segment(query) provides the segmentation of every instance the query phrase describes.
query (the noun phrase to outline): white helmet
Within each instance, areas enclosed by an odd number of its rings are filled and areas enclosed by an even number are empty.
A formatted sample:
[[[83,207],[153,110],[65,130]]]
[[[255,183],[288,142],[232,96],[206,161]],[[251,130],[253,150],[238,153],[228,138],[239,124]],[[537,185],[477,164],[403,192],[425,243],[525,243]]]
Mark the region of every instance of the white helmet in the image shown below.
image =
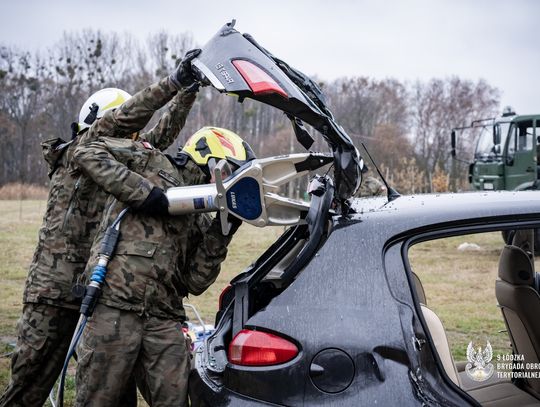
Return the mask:
[[[118,107],[131,97],[130,94],[120,89],[114,88],[105,88],[94,93],[86,100],[81,109],[79,114],[78,127],[77,132],[79,132],[90,127],[95,120],[101,118],[106,111],[114,109]]]

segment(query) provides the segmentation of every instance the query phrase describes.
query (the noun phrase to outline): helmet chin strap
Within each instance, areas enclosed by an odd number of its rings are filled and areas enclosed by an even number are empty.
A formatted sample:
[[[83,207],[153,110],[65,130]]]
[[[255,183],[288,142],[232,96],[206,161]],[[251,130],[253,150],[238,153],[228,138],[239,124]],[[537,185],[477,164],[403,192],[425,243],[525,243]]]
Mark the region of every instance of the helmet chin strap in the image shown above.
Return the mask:
[[[70,127],[71,129],[71,138],[72,140],[76,138],[78,134],[79,124],[76,122],[72,122]]]
[[[78,135],[83,134],[86,130],[87,132],[88,128],[85,128],[81,130],[78,129],[80,128],[79,123],[76,122],[72,122],[70,126],[71,130],[71,139],[74,140]]]
[[[99,109],[99,106],[95,103],[94,103],[88,108],[90,109],[90,113],[88,114],[84,120],[84,123],[91,125],[94,123],[97,118],[97,113]]]

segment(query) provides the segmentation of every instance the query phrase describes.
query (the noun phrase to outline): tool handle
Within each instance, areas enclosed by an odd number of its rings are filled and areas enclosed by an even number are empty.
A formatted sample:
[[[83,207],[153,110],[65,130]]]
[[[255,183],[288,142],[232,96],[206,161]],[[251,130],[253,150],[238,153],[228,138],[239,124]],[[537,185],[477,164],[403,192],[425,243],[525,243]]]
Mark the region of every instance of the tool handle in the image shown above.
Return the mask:
[[[196,213],[217,211],[218,207],[216,201],[217,195],[216,184],[205,184],[203,185],[197,185],[171,188],[166,191],[167,198],[169,202],[169,214],[174,215],[180,215]]]

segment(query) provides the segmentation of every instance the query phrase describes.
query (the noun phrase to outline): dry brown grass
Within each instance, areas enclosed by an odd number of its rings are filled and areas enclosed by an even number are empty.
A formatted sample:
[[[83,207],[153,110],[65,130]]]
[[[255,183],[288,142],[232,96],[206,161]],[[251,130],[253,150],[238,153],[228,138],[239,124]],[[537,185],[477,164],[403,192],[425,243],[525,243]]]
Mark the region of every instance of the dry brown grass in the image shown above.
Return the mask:
[[[37,200],[46,199],[48,194],[48,188],[39,185],[29,184],[13,183],[9,183],[0,187],[0,200]]]

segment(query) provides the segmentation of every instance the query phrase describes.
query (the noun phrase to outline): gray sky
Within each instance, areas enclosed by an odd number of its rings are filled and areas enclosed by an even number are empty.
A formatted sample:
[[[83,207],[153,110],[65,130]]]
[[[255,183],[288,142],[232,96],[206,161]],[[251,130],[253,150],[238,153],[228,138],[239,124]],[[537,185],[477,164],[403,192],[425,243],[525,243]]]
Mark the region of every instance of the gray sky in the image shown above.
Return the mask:
[[[502,91],[502,106],[511,104],[519,114],[540,113],[540,92],[538,76],[540,72],[540,0],[500,0],[454,1],[420,0],[402,1],[302,0],[298,1],[212,0],[171,1],[167,0],[111,0],[4,1],[0,8],[0,43],[17,45],[23,48],[48,47],[59,39],[63,32],[89,27],[106,31],[130,32],[143,40],[148,33],[164,29],[172,33],[191,31],[196,41],[202,45],[226,22],[236,17],[238,31],[248,32],[275,55],[308,74],[330,79],[342,76],[363,75],[381,79],[389,77],[412,81],[454,75],[473,80],[483,78]]]

